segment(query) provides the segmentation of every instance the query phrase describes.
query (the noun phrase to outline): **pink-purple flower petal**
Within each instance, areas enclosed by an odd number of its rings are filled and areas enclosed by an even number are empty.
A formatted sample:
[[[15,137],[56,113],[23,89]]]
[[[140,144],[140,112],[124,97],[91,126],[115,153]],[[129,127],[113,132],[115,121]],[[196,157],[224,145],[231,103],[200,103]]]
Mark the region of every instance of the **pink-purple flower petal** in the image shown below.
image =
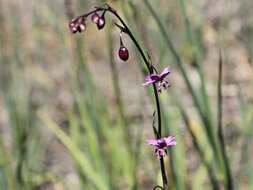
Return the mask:
[[[155,139],[150,139],[147,141],[149,145],[157,146],[158,144],[157,140]]]
[[[163,80],[169,73],[170,75],[170,71],[169,67],[168,67],[164,68],[165,69],[161,72],[160,76],[160,79]]]
[[[176,145],[175,136],[168,136],[170,137],[165,137],[164,139],[167,145],[167,147],[169,146],[173,146]]]

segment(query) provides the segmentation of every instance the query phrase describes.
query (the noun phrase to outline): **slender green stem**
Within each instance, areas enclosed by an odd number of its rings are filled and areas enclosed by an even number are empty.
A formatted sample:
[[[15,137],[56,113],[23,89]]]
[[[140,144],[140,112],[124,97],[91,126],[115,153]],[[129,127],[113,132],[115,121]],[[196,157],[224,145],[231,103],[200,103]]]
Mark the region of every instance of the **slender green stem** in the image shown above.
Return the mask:
[[[219,52],[219,60],[218,79],[218,99],[217,103],[218,111],[218,138],[221,145],[221,152],[223,159],[225,167],[226,181],[226,189],[228,190],[232,190],[234,189],[232,176],[228,158],[226,150],[225,140],[224,138],[222,118],[223,117],[222,112],[223,99],[222,96],[222,66],[223,64],[222,59],[221,52]]]

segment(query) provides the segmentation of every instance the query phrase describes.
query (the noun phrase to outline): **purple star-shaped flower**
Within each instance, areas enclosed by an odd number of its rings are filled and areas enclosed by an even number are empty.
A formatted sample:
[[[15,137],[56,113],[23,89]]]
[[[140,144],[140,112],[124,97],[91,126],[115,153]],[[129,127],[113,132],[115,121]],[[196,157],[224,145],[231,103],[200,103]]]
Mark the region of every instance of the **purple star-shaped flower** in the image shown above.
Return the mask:
[[[176,143],[175,136],[169,136],[167,137],[166,137],[158,139],[150,139],[147,141],[149,145],[155,146],[155,155],[158,157],[162,157],[166,156],[167,153],[166,148],[172,146],[176,145]]]
[[[162,74],[151,74],[146,76],[145,79],[146,82],[142,85],[146,86],[152,84],[156,84],[158,92],[161,92],[163,86],[164,90],[165,90],[170,86],[168,82],[164,80],[167,75],[170,74],[170,70],[169,67],[167,67],[160,73]]]

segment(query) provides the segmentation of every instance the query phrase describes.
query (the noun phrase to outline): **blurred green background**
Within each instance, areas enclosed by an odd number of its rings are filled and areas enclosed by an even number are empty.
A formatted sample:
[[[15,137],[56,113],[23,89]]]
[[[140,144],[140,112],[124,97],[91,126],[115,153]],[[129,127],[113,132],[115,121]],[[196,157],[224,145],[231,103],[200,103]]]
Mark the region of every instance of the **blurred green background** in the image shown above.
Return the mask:
[[[90,1],[86,0],[0,0],[0,190],[66,190],[97,189],[101,190],[118,189],[151,189],[157,184],[161,184],[161,177],[158,159],[154,155],[152,147],[147,145],[146,140],[153,137],[152,125],[154,106],[152,91],[148,88],[143,88],[144,76],[147,72],[141,59],[127,35],[123,35],[123,40],[130,53],[130,59],[126,62],[121,62],[117,55],[119,44],[119,30],[113,24],[116,20],[111,14],[106,14],[106,27],[100,31],[87,19],[87,30],[83,33],[74,35],[69,32],[68,23],[72,17],[89,11],[105,2],[110,3],[125,20],[145,51],[149,52],[153,64],[160,70],[167,66],[173,71],[168,78],[171,84],[170,90],[161,93],[163,130],[164,135],[176,135],[177,145],[170,150],[165,160],[170,189],[182,190],[191,189],[197,190],[210,189],[226,189],[229,179],[228,172],[232,175],[234,189],[253,190],[253,154],[252,127],[253,117],[252,97],[253,15],[253,0],[139,0]],[[222,120],[228,160],[222,158],[222,145],[219,137],[218,120]],[[223,63],[223,78],[221,88],[218,88],[218,63],[221,58]],[[219,90],[223,93],[223,108],[220,103]],[[218,117],[222,109],[223,117]],[[231,171],[226,170],[229,164]],[[219,58],[219,48],[222,56]]]

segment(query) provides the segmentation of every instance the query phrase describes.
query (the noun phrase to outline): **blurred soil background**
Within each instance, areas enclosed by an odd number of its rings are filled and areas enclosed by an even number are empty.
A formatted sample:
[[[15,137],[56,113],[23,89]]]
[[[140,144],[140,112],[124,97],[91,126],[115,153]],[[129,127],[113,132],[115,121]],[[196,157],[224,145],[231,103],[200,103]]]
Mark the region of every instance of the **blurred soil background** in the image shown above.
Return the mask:
[[[95,6],[102,5],[103,1],[75,0],[39,0],[0,0],[0,145],[0,190],[14,189],[35,190],[99,189],[89,177],[84,165],[80,170],[77,153],[58,130],[64,131],[73,142],[90,160],[90,164],[97,163],[92,156],[94,148],[90,147],[89,130],[72,127],[87,121],[86,116],[91,119],[91,126],[99,125],[110,120],[106,126],[113,132],[121,125],[128,127],[129,135],[127,141],[134,147],[139,146],[139,162],[130,162],[130,167],[138,165],[133,178],[122,165],[120,157],[115,158],[118,162],[109,160],[104,171],[108,171],[112,189],[130,189],[133,184],[139,189],[152,189],[160,178],[158,161],[153,155],[152,148],[146,145],[146,139],[153,137],[152,124],[154,105],[148,89],[143,87],[144,77],[142,71],[142,62],[127,35],[123,35],[123,40],[130,53],[130,59],[123,63],[117,56],[119,45],[119,29],[112,26],[113,16],[106,14],[106,28],[100,31],[87,19],[87,30],[83,33],[74,35],[70,33],[68,26],[70,18],[89,11]],[[214,125],[217,129],[217,93],[219,52],[221,48],[223,63],[223,123],[228,155],[236,189],[251,190],[253,182],[252,164],[253,156],[252,125],[252,107],[253,21],[253,0],[192,0],[188,1],[162,0],[149,0],[164,25],[185,67],[198,98],[201,99],[201,79],[196,68],[201,64]],[[160,70],[169,65],[172,71],[168,78],[171,86],[168,91],[161,94],[162,103],[165,111],[169,115],[170,133],[175,134],[178,142],[177,165],[168,158],[167,162],[178,167],[180,182],[171,182],[172,189],[211,189],[206,172],[178,110],[178,105],[174,102],[180,102],[189,116],[190,124],[205,152],[208,161],[212,164],[216,156],[212,152],[207,142],[204,130],[194,103],[180,72],[174,62],[173,56],[166,44],[153,17],[143,0],[106,1],[122,15],[146,51],[150,54],[153,64]],[[126,151],[123,143],[115,138],[116,145],[112,147],[98,143],[106,152],[113,156],[113,150]],[[225,185],[221,171],[215,166],[221,186]],[[81,107],[84,101],[87,109],[83,116]],[[186,21],[182,11],[182,1],[187,14]],[[187,31],[186,23],[191,22],[191,32]],[[115,90],[115,80],[118,80],[119,91]],[[108,139],[98,135],[98,142]],[[170,181],[174,178],[169,171]],[[117,139],[123,139],[124,134]],[[122,168],[118,172],[117,167]]]

